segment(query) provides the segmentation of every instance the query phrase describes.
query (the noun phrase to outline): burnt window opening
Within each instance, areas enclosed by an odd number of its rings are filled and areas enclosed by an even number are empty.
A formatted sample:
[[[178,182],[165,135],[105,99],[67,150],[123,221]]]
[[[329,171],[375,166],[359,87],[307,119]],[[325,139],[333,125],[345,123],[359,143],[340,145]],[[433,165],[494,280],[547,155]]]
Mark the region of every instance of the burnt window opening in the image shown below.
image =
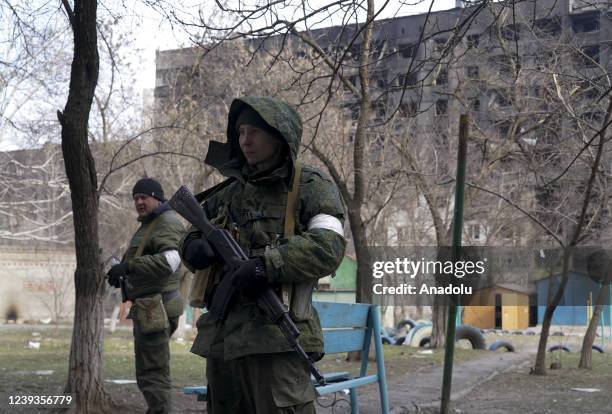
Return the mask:
[[[399,87],[402,87],[407,86],[405,87],[415,86],[418,82],[418,77],[416,72],[410,72],[412,73],[404,74],[400,74],[398,78],[399,83]]]
[[[352,120],[356,120],[359,118],[360,112],[360,105],[356,103],[354,103],[347,106],[348,111],[350,112],[350,116]]]
[[[584,67],[596,67],[599,65],[600,49],[599,45],[593,45],[591,46],[587,46],[582,48],[580,52],[580,58],[581,62]]]
[[[398,112],[401,117],[407,117],[416,115],[418,111],[418,105],[416,102],[411,100],[412,101],[406,102],[401,102],[399,106]]]
[[[418,52],[418,45],[414,44],[400,44],[399,47],[399,52],[402,57],[408,59],[416,57]]]
[[[520,38],[520,25],[509,24],[501,28],[501,36],[504,40],[508,41],[512,41],[519,40]]]
[[[542,98],[544,95],[544,90],[543,86],[539,85],[535,85],[533,89],[533,96],[536,98]]]
[[[447,85],[448,83],[448,69],[445,68],[440,70],[436,77],[435,83],[440,86]]]
[[[350,46],[348,50],[349,56],[354,60],[358,60],[359,57],[361,52],[361,44],[354,44]]]
[[[376,102],[374,105],[374,107],[375,113],[377,117],[382,118],[386,116],[387,111],[387,107],[385,103],[383,102]]]
[[[500,123],[497,128],[499,136],[502,139],[506,139],[509,137],[511,126],[510,122],[507,121],[503,121],[505,122]]]
[[[534,60],[534,65],[537,70],[542,70],[547,68],[551,66],[556,63],[556,59],[553,52],[542,52],[544,53],[539,53],[535,55]]]
[[[448,100],[444,99],[438,99],[435,104],[435,115],[446,115],[448,111]]]
[[[166,85],[164,86],[159,86],[154,89],[154,97],[157,98],[161,98],[168,97],[170,94],[170,87]]]
[[[473,98],[471,102],[471,109],[475,112],[480,112],[481,106],[480,99],[478,98]]]
[[[466,44],[468,49],[471,49],[478,48],[480,43],[480,35],[478,34],[470,34],[472,35],[467,35],[466,40]]]
[[[600,28],[600,16],[598,12],[596,13],[587,13],[579,15],[575,15],[571,17],[572,24],[572,28],[575,33],[585,33],[598,31]]]
[[[515,55],[496,55],[498,56],[493,56],[489,59],[492,65],[496,66],[498,70],[499,75],[504,76],[514,76],[517,69],[518,71],[518,57]]]
[[[592,111],[588,111],[580,115],[580,118],[584,121],[590,124],[598,124],[602,122],[605,114],[602,111],[598,110],[594,110]]]
[[[561,25],[559,17],[552,17],[550,18],[544,18],[535,20],[534,24],[536,35],[545,36],[555,36],[561,34]]]
[[[511,105],[511,101],[510,94],[508,90],[491,90],[490,95],[493,99],[494,103],[501,107],[506,107]]]
[[[387,82],[386,80],[387,76],[387,72],[385,71],[380,71],[382,72],[377,72],[372,75],[373,84],[374,82],[378,88],[382,89],[386,87],[387,86]]]
[[[477,66],[468,66],[466,70],[468,79],[474,80],[478,80],[480,77],[479,71],[479,67]]]
[[[434,39],[434,46],[436,51],[441,52],[445,49],[448,39],[446,38],[438,38]]]

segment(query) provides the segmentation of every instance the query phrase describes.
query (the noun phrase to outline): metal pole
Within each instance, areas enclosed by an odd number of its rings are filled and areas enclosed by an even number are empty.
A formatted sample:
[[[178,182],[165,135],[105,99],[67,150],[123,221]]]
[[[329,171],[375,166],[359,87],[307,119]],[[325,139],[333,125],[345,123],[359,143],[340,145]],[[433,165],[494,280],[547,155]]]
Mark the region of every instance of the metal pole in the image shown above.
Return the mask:
[[[463,113],[460,117],[456,180],[455,199],[453,222],[452,261],[455,262],[460,260],[460,253],[462,237],[464,196],[466,163],[467,144],[468,132],[468,116]],[[457,309],[456,298],[450,297],[447,325],[443,379],[441,401],[441,414],[448,414],[450,407],[450,400],[455,340]]]

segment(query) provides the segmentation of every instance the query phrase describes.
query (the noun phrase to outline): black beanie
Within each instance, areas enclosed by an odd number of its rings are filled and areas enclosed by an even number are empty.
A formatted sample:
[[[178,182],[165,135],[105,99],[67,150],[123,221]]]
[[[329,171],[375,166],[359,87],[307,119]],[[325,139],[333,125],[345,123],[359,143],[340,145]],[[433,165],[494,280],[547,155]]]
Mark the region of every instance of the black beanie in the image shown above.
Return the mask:
[[[160,183],[154,179],[150,178],[141,178],[134,186],[132,192],[133,196],[138,193],[145,194],[153,197],[160,201],[164,202],[165,201],[162,187]]]
[[[246,106],[239,113],[237,118],[235,127],[237,132],[239,132],[239,127],[244,124],[248,124],[266,132],[278,138],[279,133],[276,129],[271,126],[254,110],[250,106]]]

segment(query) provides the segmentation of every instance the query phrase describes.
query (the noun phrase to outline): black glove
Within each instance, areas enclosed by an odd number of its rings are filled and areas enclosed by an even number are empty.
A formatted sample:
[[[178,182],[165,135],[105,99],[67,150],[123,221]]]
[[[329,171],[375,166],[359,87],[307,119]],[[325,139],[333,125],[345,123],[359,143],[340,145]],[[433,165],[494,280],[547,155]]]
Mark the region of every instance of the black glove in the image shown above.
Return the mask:
[[[209,243],[204,238],[192,238],[185,243],[183,258],[192,268],[199,270],[207,268],[212,262],[215,257],[215,253]]]
[[[127,275],[129,272],[129,263],[121,263],[113,266],[107,273],[108,277],[108,284],[116,288],[120,288],[120,278]]]
[[[264,292],[268,285],[268,280],[265,269],[265,264],[261,258],[257,257],[243,262],[241,266],[236,270],[232,276],[234,286],[245,296],[252,299],[255,299]]]

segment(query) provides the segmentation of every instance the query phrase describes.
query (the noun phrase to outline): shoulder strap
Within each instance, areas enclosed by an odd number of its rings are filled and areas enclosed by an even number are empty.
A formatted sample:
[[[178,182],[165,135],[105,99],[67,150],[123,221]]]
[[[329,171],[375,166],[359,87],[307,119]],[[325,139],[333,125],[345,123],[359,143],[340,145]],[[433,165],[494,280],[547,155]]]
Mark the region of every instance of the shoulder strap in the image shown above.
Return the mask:
[[[301,164],[299,160],[296,160],[294,164],[294,175],[291,189],[288,194],[286,207],[284,229],[284,237],[287,238],[293,236],[295,232],[295,207],[299,192],[299,188],[301,172]]]
[[[161,215],[155,218],[148,226],[136,252],[134,256],[132,257],[140,257],[142,254],[144,250],[145,245],[147,242],[151,234],[153,229],[156,225],[160,219]]]
[[[301,164],[299,160],[296,160],[294,164],[294,175],[291,189],[287,195],[287,199],[285,215],[284,232],[284,237],[289,238],[295,234],[295,214],[296,210],[295,208],[298,197],[301,172]],[[284,304],[289,307],[291,302],[291,297],[293,293],[293,283],[286,283],[281,286],[281,298]]]

